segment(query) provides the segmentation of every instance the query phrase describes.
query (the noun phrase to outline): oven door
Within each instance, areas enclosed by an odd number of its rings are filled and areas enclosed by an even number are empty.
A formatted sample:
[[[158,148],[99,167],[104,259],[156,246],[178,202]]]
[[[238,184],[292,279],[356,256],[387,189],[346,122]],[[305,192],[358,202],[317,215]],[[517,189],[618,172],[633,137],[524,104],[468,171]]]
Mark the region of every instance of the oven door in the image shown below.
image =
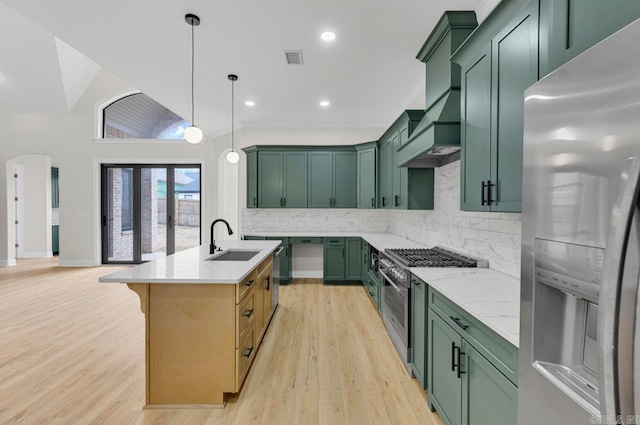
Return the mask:
[[[409,347],[409,288],[395,284],[388,275],[381,271],[383,278],[384,285],[383,289],[384,293],[383,298],[383,313],[391,324],[397,333],[405,347]]]

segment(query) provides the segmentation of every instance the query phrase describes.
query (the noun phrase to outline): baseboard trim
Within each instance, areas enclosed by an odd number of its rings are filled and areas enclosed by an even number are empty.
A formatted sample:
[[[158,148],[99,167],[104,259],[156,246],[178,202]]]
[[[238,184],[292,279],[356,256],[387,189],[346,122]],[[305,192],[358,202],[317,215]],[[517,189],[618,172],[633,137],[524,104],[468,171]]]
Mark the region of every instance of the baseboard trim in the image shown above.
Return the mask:
[[[15,259],[11,259],[9,260],[0,260],[0,267],[7,267],[16,266],[17,264]]]
[[[53,252],[51,251],[47,251],[49,252],[24,252],[21,258],[29,259],[46,258],[52,258],[53,256]]]
[[[95,267],[100,265],[91,260],[64,260],[60,259],[58,265],[61,267]]]

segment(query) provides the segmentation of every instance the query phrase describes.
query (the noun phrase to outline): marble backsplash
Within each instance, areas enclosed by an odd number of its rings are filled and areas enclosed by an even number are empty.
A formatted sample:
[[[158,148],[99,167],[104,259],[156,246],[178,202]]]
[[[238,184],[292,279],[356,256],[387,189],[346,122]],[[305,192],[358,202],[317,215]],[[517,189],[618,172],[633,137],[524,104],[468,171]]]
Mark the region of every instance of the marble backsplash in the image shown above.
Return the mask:
[[[435,209],[431,211],[334,209],[242,209],[242,232],[277,231],[342,231],[389,232],[429,247],[439,245],[472,256],[488,260],[490,268],[520,278],[521,213],[495,213],[465,212],[460,210],[460,161],[435,169]]]
[[[498,213],[466,212],[460,210],[460,161],[456,162],[435,169],[435,207],[433,211],[420,211],[392,210],[389,214],[388,231],[405,238],[429,246],[439,245],[471,256],[488,260],[491,268],[518,278],[520,277],[521,229],[521,213]]]
[[[311,232],[334,231],[369,232],[386,232],[389,221],[389,210],[338,209],[242,209],[242,232],[270,231],[307,231]]]

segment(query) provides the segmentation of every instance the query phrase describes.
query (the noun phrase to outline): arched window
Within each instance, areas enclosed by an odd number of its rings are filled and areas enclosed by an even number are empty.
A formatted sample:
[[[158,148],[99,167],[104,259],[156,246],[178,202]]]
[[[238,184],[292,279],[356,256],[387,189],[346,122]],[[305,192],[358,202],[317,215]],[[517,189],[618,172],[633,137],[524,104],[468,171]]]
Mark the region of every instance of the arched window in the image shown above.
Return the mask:
[[[177,115],[141,92],[121,98],[103,109],[103,138],[108,139],[112,138],[123,139],[131,138],[140,139],[184,139],[184,130],[192,124]]]

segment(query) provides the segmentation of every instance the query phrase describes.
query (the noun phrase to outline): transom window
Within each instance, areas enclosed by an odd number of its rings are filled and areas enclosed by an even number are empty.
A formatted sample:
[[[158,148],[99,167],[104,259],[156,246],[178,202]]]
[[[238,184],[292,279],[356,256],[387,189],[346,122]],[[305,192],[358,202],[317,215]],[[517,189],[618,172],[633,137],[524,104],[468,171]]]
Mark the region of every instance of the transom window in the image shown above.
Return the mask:
[[[112,103],[103,109],[103,139],[126,139],[130,138],[141,139],[184,139],[184,130],[191,125],[190,123],[149,97],[141,93],[124,97]]]

